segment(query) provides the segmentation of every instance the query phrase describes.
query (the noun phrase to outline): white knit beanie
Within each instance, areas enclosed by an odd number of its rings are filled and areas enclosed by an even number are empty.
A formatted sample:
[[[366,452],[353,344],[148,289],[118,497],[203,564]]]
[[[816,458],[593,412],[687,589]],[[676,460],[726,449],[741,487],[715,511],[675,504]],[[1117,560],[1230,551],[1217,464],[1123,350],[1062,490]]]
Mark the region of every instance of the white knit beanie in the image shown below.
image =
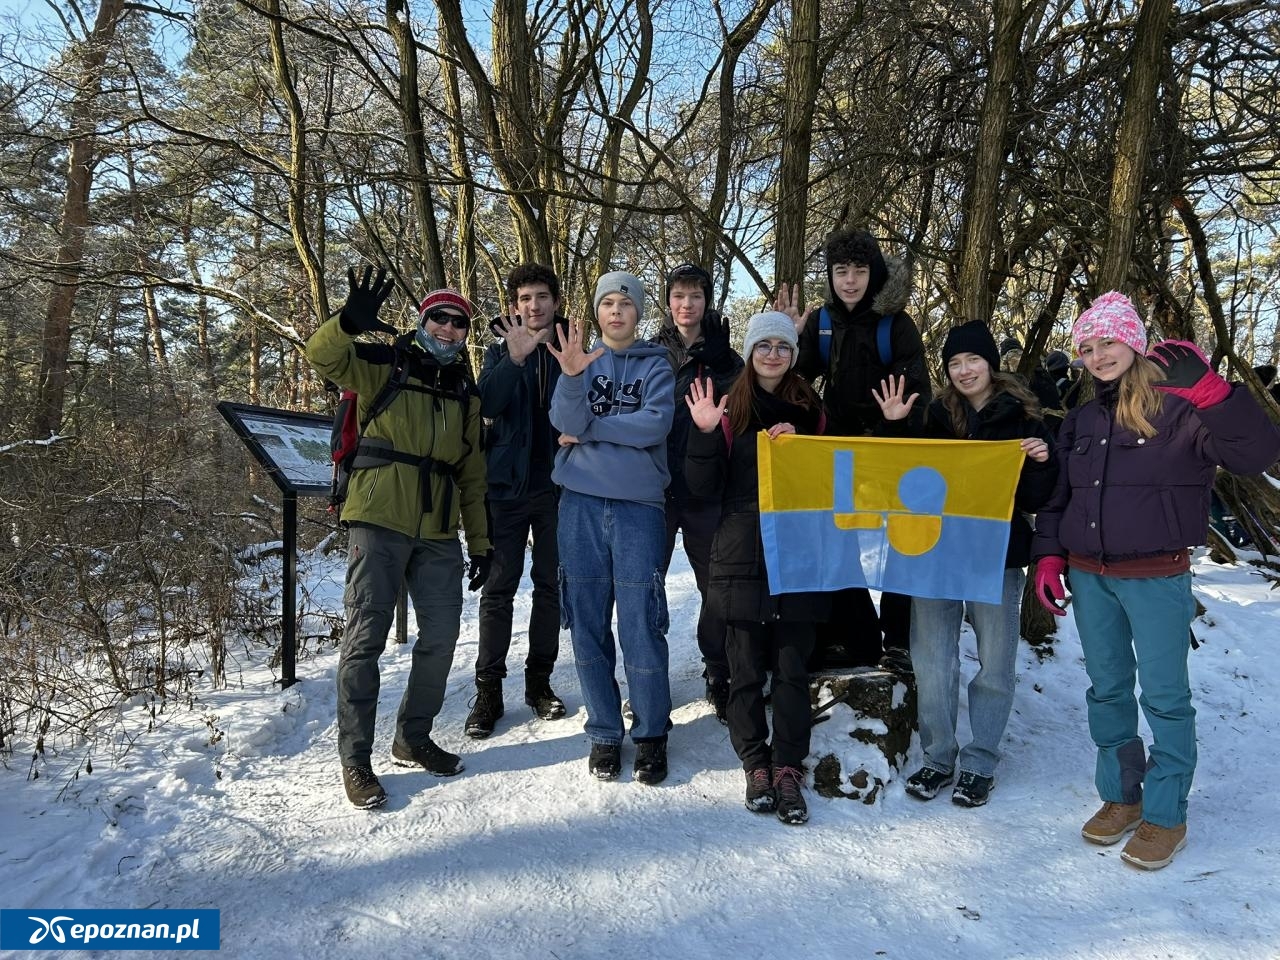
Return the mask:
[[[779,311],[768,311],[754,315],[749,319],[743,349],[743,357],[749,360],[751,354],[757,342],[770,339],[779,339],[789,344],[792,348],[789,368],[794,366],[798,359],[798,345],[796,329],[790,317],[786,314]]]

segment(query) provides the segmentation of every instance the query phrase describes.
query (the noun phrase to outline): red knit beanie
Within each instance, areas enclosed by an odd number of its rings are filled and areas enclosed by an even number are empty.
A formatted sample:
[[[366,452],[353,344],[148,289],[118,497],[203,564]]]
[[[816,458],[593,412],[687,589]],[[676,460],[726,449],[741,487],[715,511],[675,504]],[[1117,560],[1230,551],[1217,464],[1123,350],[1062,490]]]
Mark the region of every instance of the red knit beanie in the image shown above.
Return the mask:
[[[459,311],[470,321],[473,316],[473,310],[471,305],[458,291],[448,288],[442,288],[430,292],[422,302],[419,311],[419,323],[423,321],[424,316],[431,310],[445,308]]]

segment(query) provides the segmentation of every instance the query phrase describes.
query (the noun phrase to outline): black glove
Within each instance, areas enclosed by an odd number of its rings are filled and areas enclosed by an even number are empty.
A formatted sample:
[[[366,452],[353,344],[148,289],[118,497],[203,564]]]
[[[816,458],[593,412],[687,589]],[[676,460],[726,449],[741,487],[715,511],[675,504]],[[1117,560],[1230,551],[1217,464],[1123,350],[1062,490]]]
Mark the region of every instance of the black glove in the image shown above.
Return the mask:
[[[1188,341],[1165,340],[1153,346],[1147,357],[1164,373],[1164,379],[1156,384],[1157,389],[1185,398],[1200,410],[1224,401],[1231,393],[1231,386],[1210,367],[1207,358],[1195,344]]]
[[[348,268],[349,295],[340,313],[340,324],[343,330],[353,336],[360,332],[383,332],[399,335],[397,328],[378,319],[378,311],[394,288],[394,282],[386,279],[386,269],[380,267],[376,278],[371,283],[372,267],[366,266],[361,280],[357,282],[354,268]]]
[[[470,555],[467,573],[468,579],[468,591],[474,592],[480,589],[486,581],[490,572],[492,561],[491,552],[483,555]]]
[[[704,315],[701,329],[703,340],[703,348],[702,355],[704,359],[717,361],[731,352],[729,322],[717,311],[708,309]]]

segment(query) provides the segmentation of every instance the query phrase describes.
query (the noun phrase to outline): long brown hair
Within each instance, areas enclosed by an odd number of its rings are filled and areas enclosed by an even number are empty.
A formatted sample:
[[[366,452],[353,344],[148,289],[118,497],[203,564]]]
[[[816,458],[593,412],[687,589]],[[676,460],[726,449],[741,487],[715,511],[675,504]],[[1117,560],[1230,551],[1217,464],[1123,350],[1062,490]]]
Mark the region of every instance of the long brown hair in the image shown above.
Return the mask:
[[[1010,394],[1022,404],[1027,419],[1043,419],[1043,413],[1039,401],[1018,376],[1014,374],[992,369],[991,376],[993,391],[992,398],[1001,393]],[[949,415],[951,429],[957,438],[964,438],[968,432],[968,414],[969,402],[954,386],[948,373],[939,397]]]
[[[731,385],[728,391],[727,414],[732,434],[736,436],[744,433],[751,422],[755,388],[758,382],[751,356],[748,355],[742,372]],[[820,408],[820,401],[816,393],[808,383],[792,370],[787,370],[774,392],[774,396],[785,402],[813,409]]]

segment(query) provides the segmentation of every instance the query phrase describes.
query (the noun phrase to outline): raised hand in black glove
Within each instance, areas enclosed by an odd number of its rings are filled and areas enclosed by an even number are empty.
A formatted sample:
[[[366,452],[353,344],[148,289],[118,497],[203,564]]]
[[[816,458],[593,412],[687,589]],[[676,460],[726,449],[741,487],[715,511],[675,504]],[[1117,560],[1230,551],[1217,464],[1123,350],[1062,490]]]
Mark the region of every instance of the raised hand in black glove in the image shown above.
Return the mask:
[[[1159,367],[1164,376],[1163,380],[1155,384],[1156,388],[1187,399],[1200,410],[1224,401],[1231,393],[1231,385],[1213,370],[1204,354],[1195,344],[1188,341],[1167,340],[1156,344],[1146,356]]]
[[[733,350],[728,341],[728,321],[716,310],[708,310],[703,316],[703,350],[700,355],[705,361],[716,362],[727,356]]]
[[[468,579],[468,591],[474,592],[480,589],[486,581],[490,572],[492,560],[491,553],[480,555],[470,555],[467,573]]]
[[[398,329],[378,319],[378,311],[394,288],[393,281],[386,279],[386,268],[380,268],[376,277],[371,283],[372,267],[366,266],[361,279],[357,281],[354,268],[348,268],[349,295],[340,313],[340,324],[343,330],[352,336],[361,332],[383,332],[399,335]]]

